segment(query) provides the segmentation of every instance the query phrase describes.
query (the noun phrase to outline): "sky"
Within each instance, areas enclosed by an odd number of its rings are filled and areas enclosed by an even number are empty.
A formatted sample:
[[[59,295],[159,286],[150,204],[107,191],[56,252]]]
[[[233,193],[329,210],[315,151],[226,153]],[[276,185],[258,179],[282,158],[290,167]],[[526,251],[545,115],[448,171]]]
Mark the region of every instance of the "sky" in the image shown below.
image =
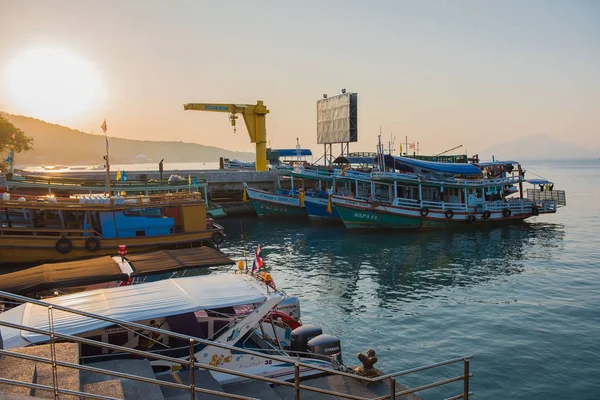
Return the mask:
[[[395,137],[395,150],[400,142],[419,142],[421,154],[435,154],[459,145],[470,154],[497,143],[542,134],[590,148],[600,147],[600,1],[512,1],[389,1],[313,0],[295,1],[143,1],[123,0],[50,1],[0,0],[0,111],[33,117],[97,134],[105,117],[110,136],[146,140],[177,140],[252,152],[254,148],[242,123],[234,134],[226,114],[184,111],[182,104],[191,102],[252,103],[262,99],[271,112],[267,118],[268,146],[275,148],[294,148],[298,137],[302,147],[311,148],[316,155],[324,153],[316,138],[316,103],[325,92],[332,97],[343,89],[358,93],[358,143],[351,143],[350,151],[374,151],[380,130],[385,144]]]

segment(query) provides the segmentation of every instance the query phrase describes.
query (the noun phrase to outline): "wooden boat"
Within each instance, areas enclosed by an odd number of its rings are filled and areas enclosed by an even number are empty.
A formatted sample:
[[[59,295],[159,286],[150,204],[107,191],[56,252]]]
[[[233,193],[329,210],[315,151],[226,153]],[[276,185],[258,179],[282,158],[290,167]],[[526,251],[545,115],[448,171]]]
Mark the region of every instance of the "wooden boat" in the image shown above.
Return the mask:
[[[98,179],[89,179],[50,175],[19,175],[10,173],[5,176],[5,190],[17,197],[21,195],[53,195],[57,197],[87,194],[99,194],[107,192],[106,182]],[[168,180],[149,180],[145,179],[131,180],[111,180],[111,195],[147,195],[166,193],[202,192],[207,206],[208,214],[215,219],[226,216],[221,206],[208,201],[207,184],[205,180],[194,177],[186,179],[173,174]]]
[[[306,200],[309,198],[321,203],[325,206],[328,199],[327,184],[333,181],[332,175],[333,170],[321,167],[307,167],[299,164],[297,167],[277,169],[278,188],[274,193],[249,187],[244,182],[245,192],[252,203],[259,218],[275,217],[298,218],[308,218]]]
[[[389,171],[376,171],[371,174],[371,199],[353,198],[336,195],[331,196],[333,204],[348,229],[392,229],[425,228],[497,224],[495,223],[521,221],[527,218],[546,213],[555,213],[558,207],[566,205],[565,191],[553,190],[528,189],[525,194],[522,185],[527,181],[519,163],[513,161],[469,164],[438,163],[386,155],[385,160]],[[518,185],[519,197],[509,197],[517,192],[515,185]],[[544,181],[545,188],[549,189],[550,182]],[[538,180],[530,180],[535,185],[539,185]]]
[[[65,261],[115,253],[119,245],[126,245],[130,254],[166,248],[189,247],[212,241],[219,245],[224,239],[223,228],[207,217],[205,200],[198,193],[184,193],[128,198],[118,196],[110,198],[98,196],[84,196],[77,198],[57,198],[49,196],[43,198],[15,199],[5,193],[0,200],[0,248],[2,256],[1,264],[28,264],[57,261]]]

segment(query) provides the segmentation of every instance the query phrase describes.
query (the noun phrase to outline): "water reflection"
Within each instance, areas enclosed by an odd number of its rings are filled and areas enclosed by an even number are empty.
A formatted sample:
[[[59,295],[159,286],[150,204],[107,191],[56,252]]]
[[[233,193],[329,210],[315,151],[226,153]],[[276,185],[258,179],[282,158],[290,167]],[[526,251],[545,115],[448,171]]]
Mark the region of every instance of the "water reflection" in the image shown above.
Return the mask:
[[[556,224],[528,223],[485,230],[420,231],[401,233],[352,233],[339,226],[319,226],[306,223],[245,219],[241,221],[226,221],[228,237],[222,251],[236,259],[252,253],[260,242],[265,260],[278,283],[293,294],[309,298],[319,304],[328,304],[349,315],[366,312],[399,311],[404,304],[427,298],[442,297],[440,289],[476,285],[523,272],[527,260],[554,260],[563,246],[564,226]]]

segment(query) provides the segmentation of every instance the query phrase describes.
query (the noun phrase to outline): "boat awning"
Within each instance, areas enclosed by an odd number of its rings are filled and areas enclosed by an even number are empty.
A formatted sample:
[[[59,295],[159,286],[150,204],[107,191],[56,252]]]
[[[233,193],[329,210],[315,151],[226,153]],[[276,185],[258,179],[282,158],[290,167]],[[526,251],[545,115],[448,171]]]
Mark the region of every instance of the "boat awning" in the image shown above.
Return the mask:
[[[436,174],[449,175],[481,175],[482,171],[475,165],[462,163],[451,163],[427,161],[419,160],[406,157],[395,156],[389,155],[385,155],[385,159],[384,161],[386,166],[407,172],[424,173],[428,172]]]
[[[189,268],[230,265],[235,262],[220,252],[207,246],[194,248],[170,250],[165,250],[144,254],[137,254],[129,256],[127,258],[134,271],[133,275],[138,276],[147,275]]]
[[[545,179],[527,179],[526,181],[531,184],[536,185],[550,185],[554,183]]]
[[[341,156],[336,158],[333,162],[333,163],[338,164],[358,164],[373,165],[375,162],[375,157],[352,156]]]
[[[144,321],[153,318],[161,318],[201,310],[213,309],[262,302],[269,296],[265,285],[260,284],[255,278],[244,274],[222,274],[163,280],[151,283],[88,291],[47,299],[49,303],[128,322]],[[54,309],[54,330],[61,334],[76,335],[110,326],[109,322]],[[0,321],[7,321],[39,329],[48,330],[48,309],[28,302],[0,314]],[[49,336],[0,326],[4,348],[9,349],[47,341]]]
[[[50,264],[45,264],[35,267],[11,273],[0,275],[0,290],[17,294],[22,293],[33,292],[51,289],[93,284],[110,281],[125,280],[128,278],[127,274],[123,273],[118,264],[109,255],[92,259]]]
[[[312,151],[309,149],[273,149],[272,151],[278,153],[280,157],[284,157],[303,156],[312,156]]]

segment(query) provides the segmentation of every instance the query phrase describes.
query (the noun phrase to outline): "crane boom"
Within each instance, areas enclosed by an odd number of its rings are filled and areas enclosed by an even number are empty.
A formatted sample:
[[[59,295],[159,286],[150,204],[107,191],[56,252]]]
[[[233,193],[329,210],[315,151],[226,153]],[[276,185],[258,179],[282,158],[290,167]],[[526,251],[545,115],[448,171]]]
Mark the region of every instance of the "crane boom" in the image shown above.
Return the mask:
[[[231,124],[235,127],[238,114],[242,115],[252,143],[256,144],[256,171],[265,171],[267,167],[266,150],[267,139],[266,138],[266,116],[269,112],[263,101],[258,100],[256,105],[242,104],[195,103],[184,104],[184,110],[188,110],[230,113]]]

